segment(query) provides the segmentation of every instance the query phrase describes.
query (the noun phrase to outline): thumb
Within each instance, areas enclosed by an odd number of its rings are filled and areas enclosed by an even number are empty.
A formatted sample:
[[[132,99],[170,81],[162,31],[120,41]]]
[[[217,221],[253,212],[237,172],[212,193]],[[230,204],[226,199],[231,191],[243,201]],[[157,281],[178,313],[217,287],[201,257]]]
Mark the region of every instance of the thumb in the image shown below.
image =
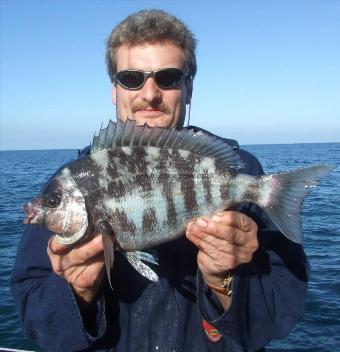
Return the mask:
[[[70,251],[70,248],[67,246],[63,245],[57,240],[56,235],[52,235],[48,242],[47,248],[47,252],[50,256],[50,254],[55,255],[60,255],[65,254]]]

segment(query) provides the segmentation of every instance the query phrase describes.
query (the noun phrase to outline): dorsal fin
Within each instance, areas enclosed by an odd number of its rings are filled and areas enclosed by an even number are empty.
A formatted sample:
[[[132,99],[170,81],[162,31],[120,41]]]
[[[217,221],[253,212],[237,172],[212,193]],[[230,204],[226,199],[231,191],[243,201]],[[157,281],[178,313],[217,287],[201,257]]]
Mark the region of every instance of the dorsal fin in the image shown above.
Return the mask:
[[[125,122],[114,122],[111,120],[106,128],[101,128],[98,135],[94,136],[90,151],[91,154],[101,150],[112,149],[118,147],[137,147],[137,146],[179,149],[188,151],[216,159],[225,165],[226,167],[238,169],[243,168],[243,163],[240,157],[233,148],[215,136],[206,134],[201,131],[196,131],[185,129],[181,130],[171,129],[160,127],[151,127],[146,124],[140,126],[133,120],[129,119]]]

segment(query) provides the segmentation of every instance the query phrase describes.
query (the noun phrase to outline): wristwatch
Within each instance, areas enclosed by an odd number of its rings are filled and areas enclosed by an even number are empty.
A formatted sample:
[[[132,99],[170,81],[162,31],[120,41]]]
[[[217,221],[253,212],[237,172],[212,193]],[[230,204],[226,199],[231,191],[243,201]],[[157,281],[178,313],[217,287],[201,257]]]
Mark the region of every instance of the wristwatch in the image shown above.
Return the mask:
[[[222,294],[227,296],[231,296],[232,294],[232,282],[233,278],[232,276],[232,272],[228,272],[226,276],[223,280],[222,284],[220,287],[218,286],[207,284],[209,287],[211,289]]]

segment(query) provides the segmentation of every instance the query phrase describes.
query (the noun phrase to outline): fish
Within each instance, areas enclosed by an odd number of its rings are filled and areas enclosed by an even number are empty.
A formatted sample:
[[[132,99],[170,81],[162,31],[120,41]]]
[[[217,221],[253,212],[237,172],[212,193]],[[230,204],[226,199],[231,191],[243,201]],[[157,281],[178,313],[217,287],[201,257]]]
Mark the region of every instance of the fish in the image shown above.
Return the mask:
[[[216,136],[201,131],[171,129],[160,127],[151,127],[146,124],[140,126],[133,120],[129,119],[125,122],[110,122],[106,128],[101,128],[98,134],[94,136],[88,155],[79,158],[68,163],[56,172],[33,200],[24,205],[25,217],[24,224],[41,224],[54,233],[61,244],[70,246],[81,241],[85,241],[98,234],[102,234],[106,270],[111,287],[110,272],[113,263],[115,250],[122,251],[136,270],[152,281],[158,281],[158,275],[150,267],[150,263],[157,264],[157,258],[144,251],[182,236],[189,221],[201,216],[207,216],[224,210],[231,209],[240,203],[249,202],[256,204],[263,209],[281,232],[290,240],[297,243],[303,243],[302,225],[300,213],[302,204],[305,198],[334,167],[333,165],[316,165],[284,172],[254,176],[244,174],[244,164],[241,157],[235,149]]]

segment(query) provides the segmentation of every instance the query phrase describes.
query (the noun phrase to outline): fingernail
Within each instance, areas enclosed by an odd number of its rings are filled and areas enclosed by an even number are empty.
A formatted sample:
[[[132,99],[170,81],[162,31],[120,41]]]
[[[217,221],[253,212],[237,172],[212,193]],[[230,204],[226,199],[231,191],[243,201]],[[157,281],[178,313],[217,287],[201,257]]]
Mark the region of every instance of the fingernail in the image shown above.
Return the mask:
[[[205,219],[201,218],[198,218],[196,221],[196,222],[199,226],[204,228],[205,227],[209,224],[208,223]]]

